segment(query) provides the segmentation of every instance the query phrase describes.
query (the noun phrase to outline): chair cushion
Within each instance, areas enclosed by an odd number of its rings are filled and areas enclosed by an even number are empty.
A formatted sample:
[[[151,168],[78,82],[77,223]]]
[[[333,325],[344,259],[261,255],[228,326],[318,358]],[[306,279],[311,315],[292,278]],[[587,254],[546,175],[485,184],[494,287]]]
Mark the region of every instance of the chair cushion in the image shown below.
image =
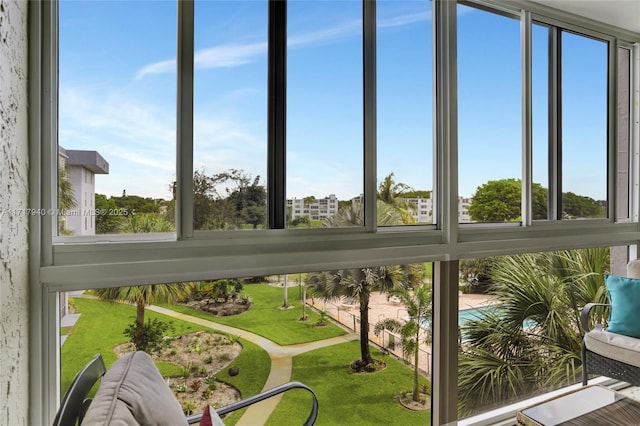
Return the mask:
[[[627,336],[606,331],[589,331],[584,338],[584,344],[588,350],[603,356],[634,366],[640,367],[640,339]]]
[[[610,317],[609,317],[607,330],[610,332],[638,338],[640,338],[640,279],[629,278],[612,275],[605,275],[605,281],[611,305]]]
[[[81,426],[108,425],[120,425],[124,426],[141,425],[163,425],[172,426],[188,424],[185,416],[177,400],[155,366],[152,359],[145,353],[139,351],[125,355],[115,362],[108,370],[103,378],[95,397],[84,418]]]

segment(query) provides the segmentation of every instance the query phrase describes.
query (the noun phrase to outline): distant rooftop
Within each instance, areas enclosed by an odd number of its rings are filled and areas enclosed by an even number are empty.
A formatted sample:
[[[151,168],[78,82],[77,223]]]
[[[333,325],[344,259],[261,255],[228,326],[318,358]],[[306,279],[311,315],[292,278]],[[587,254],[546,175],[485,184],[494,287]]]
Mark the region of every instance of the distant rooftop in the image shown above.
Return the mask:
[[[109,174],[109,164],[97,151],[77,150],[65,150],[61,148],[62,152],[67,155],[66,164],[68,165],[84,167],[96,174]]]

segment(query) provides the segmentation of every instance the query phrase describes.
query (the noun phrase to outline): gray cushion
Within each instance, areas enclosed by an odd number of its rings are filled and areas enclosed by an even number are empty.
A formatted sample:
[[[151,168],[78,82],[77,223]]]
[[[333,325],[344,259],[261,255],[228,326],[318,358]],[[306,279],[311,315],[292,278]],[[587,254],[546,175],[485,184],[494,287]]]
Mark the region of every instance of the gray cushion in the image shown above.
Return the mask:
[[[634,366],[640,367],[640,339],[609,332],[595,330],[587,333],[584,338],[584,342],[587,349],[600,355]]]
[[[149,355],[143,352],[136,352],[125,355],[115,362],[104,376],[94,399],[89,408],[81,426],[108,425],[120,425],[124,426],[141,425],[160,425],[175,426],[188,424],[181,408],[167,384],[158,371]]]

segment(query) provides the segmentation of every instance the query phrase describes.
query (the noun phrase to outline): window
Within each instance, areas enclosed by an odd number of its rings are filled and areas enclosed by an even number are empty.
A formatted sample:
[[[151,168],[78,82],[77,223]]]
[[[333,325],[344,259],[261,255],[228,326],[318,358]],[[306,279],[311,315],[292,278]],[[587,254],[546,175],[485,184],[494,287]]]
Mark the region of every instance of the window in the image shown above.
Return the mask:
[[[608,135],[607,92],[607,74],[608,44],[603,41],[568,32],[562,31],[560,40],[561,62],[561,117],[562,199],[562,218],[571,219],[607,217],[607,161],[608,157],[607,144]]]
[[[288,2],[158,2],[152,13],[139,3],[34,2],[43,31],[59,22],[60,44],[33,44],[34,73],[44,91],[31,112],[43,135],[33,143],[33,160],[43,165],[31,183],[31,193],[46,211],[56,208],[55,165],[60,163],[58,208],[63,206],[74,176],[75,152],[91,152],[88,163],[99,174],[80,205],[116,214],[76,219],[101,236],[62,235],[75,216],[63,217],[58,225],[46,216],[34,219],[32,246],[35,294],[33,318],[33,372],[43,397],[32,402],[34,412],[50,425],[59,356],[55,342],[59,294],[92,285],[110,287],[179,282],[215,281],[232,277],[268,277],[292,271],[328,271],[362,269],[364,265],[433,264],[434,318],[433,370],[434,397],[433,424],[451,423],[464,415],[445,402],[454,400],[458,371],[441,360],[453,360],[458,349],[454,320],[459,287],[457,266],[460,259],[472,259],[601,246],[626,246],[639,240],[634,157],[638,124],[634,117],[637,52],[628,33],[565,15],[557,21],[553,10],[537,4],[399,1],[330,3],[292,0]],[[376,203],[378,186],[392,171],[394,182],[407,183],[406,199],[413,222],[432,226],[386,226],[377,217],[386,206]],[[478,191],[488,182],[508,182],[510,210],[497,217],[477,214]],[[593,199],[606,213],[591,220],[560,220],[588,215],[561,213],[571,200],[567,192]],[[593,192],[580,193],[582,142],[595,155]],[[541,210],[521,195],[538,182],[544,193]],[[230,45],[237,60],[224,67],[206,61],[208,53],[218,60]],[[575,113],[592,124],[593,139],[582,141]],[[489,212],[505,198],[502,189],[486,197]],[[208,187],[198,193],[197,182],[216,183],[217,199]],[[135,156],[115,148],[130,139]],[[261,201],[250,205],[247,193],[257,190]],[[201,206],[216,207],[200,223]],[[88,90],[90,96],[73,98],[72,81],[76,91]],[[115,28],[129,28],[126,45]],[[50,87],[57,75],[57,53],[60,64],[59,87]],[[55,34],[44,33],[39,39],[57,41]],[[531,68],[521,58],[531,49]],[[100,52],[118,50],[106,60]],[[197,194],[205,194],[207,203],[199,204]],[[592,63],[594,75],[581,68]],[[83,47],[75,34],[86,35]],[[531,74],[532,91],[524,90]]]
[[[104,2],[60,1],[58,17],[59,23],[58,124],[58,154],[66,163],[66,171],[61,166],[58,178],[60,219],[68,215],[70,220],[59,220],[59,235],[86,236],[80,222],[70,218],[76,212],[96,223],[98,234],[119,234],[136,232],[129,215],[134,210],[155,214],[159,225],[154,231],[174,231],[170,186],[176,171],[175,143],[176,89],[175,69],[176,21],[176,3],[156,1],[151,9],[142,1]],[[86,197],[82,199],[82,185],[88,183],[88,175],[98,174],[95,190],[99,203],[96,210],[90,208]],[[167,211],[167,216],[160,213],[161,207]]]
[[[533,151],[533,219],[566,219],[607,218],[608,194],[608,112],[608,45],[606,41],[540,24],[533,24],[533,31]],[[598,117],[586,122],[585,117]]]
[[[363,192],[363,103],[362,8],[361,2],[324,2],[290,1],[287,6],[287,31],[286,150],[287,198],[314,197],[320,199],[332,193],[341,201],[349,201]],[[328,225],[342,227],[363,226],[364,220],[362,208],[333,215]],[[310,208],[317,209],[317,205]]]
[[[417,205],[407,198],[417,196],[428,201],[432,197],[434,154],[432,116],[433,86],[431,1],[415,2],[381,1],[377,3],[377,147],[378,198],[383,202],[379,205],[377,222],[378,226],[390,226],[433,223],[433,215],[417,214]],[[391,206],[391,212],[386,206]]]
[[[463,197],[471,197],[470,218],[472,222],[512,222],[521,220],[521,172],[522,168],[521,113],[520,21],[514,17],[498,14],[460,4],[458,8],[458,88],[459,194]],[[468,219],[461,215],[460,220]]]
[[[460,274],[463,291],[459,301],[459,323],[461,339],[458,373],[460,416],[465,417],[546,393],[558,388],[581,382],[580,360],[582,343],[579,320],[582,308],[588,303],[607,303],[603,274],[626,275],[628,246],[532,253],[518,255],[466,260],[460,262]]]
[[[267,1],[235,2],[199,1],[195,3],[194,58],[193,168],[194,172],[194,230],[227,230],[264,229],[266,224],[267,204],[266,184],[267,168]]]

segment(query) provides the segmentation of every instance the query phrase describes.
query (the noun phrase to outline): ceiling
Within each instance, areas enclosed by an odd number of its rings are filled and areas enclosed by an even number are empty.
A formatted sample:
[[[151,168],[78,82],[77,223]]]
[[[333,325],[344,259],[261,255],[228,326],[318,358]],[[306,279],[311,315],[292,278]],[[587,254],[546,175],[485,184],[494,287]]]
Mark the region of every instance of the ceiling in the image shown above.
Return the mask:
[[[534,0],[535,2],[566,11],[623,28],[629,30],[640,33],[640,0]]]

